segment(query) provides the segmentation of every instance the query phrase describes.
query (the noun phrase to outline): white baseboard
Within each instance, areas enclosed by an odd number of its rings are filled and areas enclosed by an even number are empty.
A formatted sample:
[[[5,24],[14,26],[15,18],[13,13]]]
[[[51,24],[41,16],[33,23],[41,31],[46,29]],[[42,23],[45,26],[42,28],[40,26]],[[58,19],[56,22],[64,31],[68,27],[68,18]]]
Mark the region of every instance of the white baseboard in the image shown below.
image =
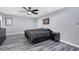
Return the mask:
[[[74,46],[78,48],[79,48],[79,45],[74,44],[63,40],[60,40],[60,41],[68,44],[72,46]]]
[[[16,33],[6,34],[7,36],[10,35],[19,34],[23,34],[25,32],[19,32],[21,33]]]

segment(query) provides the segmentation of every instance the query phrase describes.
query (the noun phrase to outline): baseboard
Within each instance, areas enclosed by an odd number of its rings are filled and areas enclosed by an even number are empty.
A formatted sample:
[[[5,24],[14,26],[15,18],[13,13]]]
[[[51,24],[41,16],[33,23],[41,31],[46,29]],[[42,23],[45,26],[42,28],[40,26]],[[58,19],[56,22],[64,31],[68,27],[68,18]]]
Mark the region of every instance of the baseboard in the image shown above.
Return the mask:
[[[68,44],[72,46],[76,46],[75,47],[79,48],[79,46],[75,44],[62,40],[60,40],[60,41]]]
[[[10,35],[21,34],[25,33],[23,32],[18,32],[20,33],[16,33],[6,34],[7,36]]]

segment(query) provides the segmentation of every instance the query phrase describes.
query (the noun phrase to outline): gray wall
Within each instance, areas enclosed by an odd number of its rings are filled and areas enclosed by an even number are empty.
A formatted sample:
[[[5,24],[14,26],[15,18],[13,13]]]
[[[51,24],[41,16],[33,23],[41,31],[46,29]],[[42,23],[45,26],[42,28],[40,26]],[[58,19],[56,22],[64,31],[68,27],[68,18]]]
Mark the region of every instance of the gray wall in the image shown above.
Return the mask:
[[[25,32],[23,31],[27,29],[32,29],[36,28],[36,19],[32,18],[30,18],[23,16],[19,16],[7,15],[2,14],[2,27],[6,28],[6,31],[7,35],[12,34]],[[6,26],[5,23],[5,17],[9,17],[13,18],[13,26]]]
[[[38,19],[38,23],[37,24],[38,26],[36,27],[41,28],[41,27],[44,28],[48,28],[52,29],[52,31],[60,32],[61,34],[61,40],[63,40],[74,44],[79,45],[79,8],[75,7],[71,8],[65,8],[63,9],[52,13],[41,17]],[[50,24],[48,25],[43,25],[43,22],[42,22],[44,18],[46,18],[49,17],[50,19]]]
[[[2,26],[2,15],[0,15],[0,29]]]

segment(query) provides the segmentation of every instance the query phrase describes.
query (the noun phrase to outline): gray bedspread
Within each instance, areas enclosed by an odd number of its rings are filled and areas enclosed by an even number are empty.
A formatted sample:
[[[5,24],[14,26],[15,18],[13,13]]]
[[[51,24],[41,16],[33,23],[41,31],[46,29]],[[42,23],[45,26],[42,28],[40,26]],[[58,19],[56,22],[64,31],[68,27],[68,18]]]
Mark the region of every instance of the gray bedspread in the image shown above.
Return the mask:
[[[25,34],[27,34],[29,39],[32,40],[35,38],[45,37],[46,36],[50,36],[50,32],[49,29],[35,29],[33,30],[27,30],[26,29]]]

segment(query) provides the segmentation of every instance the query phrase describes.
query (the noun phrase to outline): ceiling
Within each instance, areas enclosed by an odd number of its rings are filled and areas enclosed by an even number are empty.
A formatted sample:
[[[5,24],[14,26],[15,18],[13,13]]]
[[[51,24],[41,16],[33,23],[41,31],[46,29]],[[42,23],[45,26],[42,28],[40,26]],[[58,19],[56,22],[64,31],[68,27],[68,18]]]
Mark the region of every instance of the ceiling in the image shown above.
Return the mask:
[[[40,11],[36,12],[39,14],[38,15],[34,14],[28,15],[27,14],[23,12],[18,12],[21,11],[27,11],[21,7],[0,7],[0,13],[12,15],[24,16],[31,17],[39,17],[47,14],[55,11],[61,9],[65,7],[32,7],[32,9],[38,9]]]

